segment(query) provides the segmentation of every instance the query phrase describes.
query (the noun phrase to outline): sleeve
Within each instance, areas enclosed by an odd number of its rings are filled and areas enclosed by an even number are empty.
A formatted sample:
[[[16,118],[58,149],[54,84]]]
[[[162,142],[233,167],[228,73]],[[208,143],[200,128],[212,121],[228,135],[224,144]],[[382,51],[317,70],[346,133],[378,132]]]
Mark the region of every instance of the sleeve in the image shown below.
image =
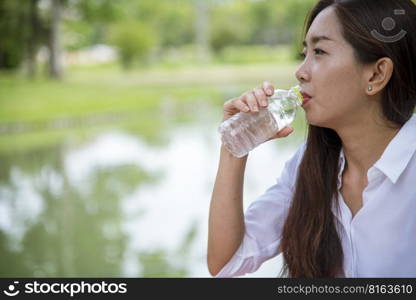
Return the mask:
[[[290,202],[293,196],[297,170],[303,155],[306,143],[304,142],[297,150],[295,154],[285,163],[281,176],[277,179],[275,184],[270,187],[247,208],[245,215],[245,233],[241,244],[231,259],[220,271],[215,278],[241,276],[247,273],[255,272],[261,265],[265,261],[281,253],[280,244],[281,233],[288,213]]]

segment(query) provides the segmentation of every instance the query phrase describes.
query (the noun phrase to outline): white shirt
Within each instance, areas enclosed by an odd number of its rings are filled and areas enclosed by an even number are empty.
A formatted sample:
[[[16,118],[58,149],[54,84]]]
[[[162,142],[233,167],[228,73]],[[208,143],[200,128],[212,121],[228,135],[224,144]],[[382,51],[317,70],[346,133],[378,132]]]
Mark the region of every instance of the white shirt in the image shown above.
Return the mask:
[[[367,172],[368,185],[364,190],[362,196],[363,205],[353,218],[351,212],[339,191],[342,185],[342,174],[345,163],[343,150],[341,150],[339,162],[341,166],[338,176],[338,194],[340,202],[340,215],[333,204],[333,212],[342,225],[338,230],[344,254],[344,271],[346,277],[416,277],[416,154],[416,114],[411,119],[405,123],[388,145],[380,158]],[[242,243],[231,259],[215,277],[230,277],[239,276],[256,271],[263,262],[281,253],[279,248],[282,229],[286,218],[293,193],[297,170],[306,146],[305,142],[298,149],[292,158],[286,162],[280,178],[257,199],[249,206],[245,214],[245,233]],[[277,268],[276,275],[280,272]]]

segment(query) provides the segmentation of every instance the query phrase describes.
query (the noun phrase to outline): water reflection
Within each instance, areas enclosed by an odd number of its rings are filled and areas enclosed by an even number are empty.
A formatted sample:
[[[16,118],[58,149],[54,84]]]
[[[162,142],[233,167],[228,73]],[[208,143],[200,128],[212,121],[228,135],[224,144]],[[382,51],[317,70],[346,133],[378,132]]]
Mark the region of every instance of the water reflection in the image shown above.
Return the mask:
[[[120,262],[126,247],[126,235],[122,230],[122,220],[121,199],[135,187],[140,180],[146,180],[146,174],[137,168],[127,165],[95,169],[90,175],[88,189],[80,189],[71,179],[64,166],[64,157],[60,148],[40,151],[27,156],[22,156],[15,160],[7,176],[2,178],[1,199],[2,210],[9,218],[2,223],[2,239],[1,276],[109,276],[120,273]]]
[[[125,131],[109,131],[79,145],[64,144],[27,153],[0,154],[0,160],[3,164],[0,173],[0,276],[129,276],[152,277],[200,277],[209,276],[205,262],[209,202],[218,164],[219,140],[216,130],[217,122],[200,120],[197,124],[178,126],[164,135],[166,140],[163,146],[151,145],[137,136]],[[284,164],[302,139],[302,130],[298,135],[279,141],[264,144],[251,154],[247,166],[244,205],[248,205],[274,182]],[[252,276],[276,276],[280,263],[273,259]]]
[[[156,224],[146,224],[146,206],[154,207],[160,199],[153,199],[148,202],[140,197],[140,187],[146,185],[154,191],[156,185],[164,176],[162,166],[167,163],[160,154],[161,150],[152,148],[134,136],[119,132],[111,132],[100,136],[82,146],[73,149],[62,146],[40,150],[26,154],[16,154],[4,155],[0,158],[4,163],[1,174],[0,200],[0,246],[2,255],[0,259],[0,276],[7,276],[171,276],[176,277],[189,275],[188,269],[191,246],[197,233],[197,225],[192,218],[183,219],[163,202],[168,201],[173,205],[175,196],[173,190],[170,199],[161,199],[162,210],[169,213],[169,217],[150,209],[150,218],[155,218]],[[169,219],[186,226],[175,231],[175,225],[169,224]],[[170,241],[170,245],[150,241],[155,237],[165,242]]]

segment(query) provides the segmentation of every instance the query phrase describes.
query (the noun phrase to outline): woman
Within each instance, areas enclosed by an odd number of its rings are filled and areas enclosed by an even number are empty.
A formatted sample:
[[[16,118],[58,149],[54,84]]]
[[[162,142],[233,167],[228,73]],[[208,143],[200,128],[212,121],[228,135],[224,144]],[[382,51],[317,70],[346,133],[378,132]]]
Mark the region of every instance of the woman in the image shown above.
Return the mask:
[[[208,266],[211,274],[218,277],[231,277],[253,272],[265,261],[282,252],[284,260],[281,276],[299,277],[416,277],[416,187],[416,116],[412,116],[416,103],[416,6],[409,0],[324,0],[318,2],[311,12],[307,21],[302,64],[298,68],[296,76],[304,93],[309,94],[311,100],[303,106],[309,126],[307,140],[286,164],[279,179],[243,213],[242,196],[245,166],[247,157],[235,158],[222,147],[219,166],[210,206],[208,246]],[[224,120],[238,112],[248,110],[253,113],[266,106],[267,98],[275,88],[266,82],[262,86],[224,103]],[[286,137],[294,130],[288,126],[272,138]]]

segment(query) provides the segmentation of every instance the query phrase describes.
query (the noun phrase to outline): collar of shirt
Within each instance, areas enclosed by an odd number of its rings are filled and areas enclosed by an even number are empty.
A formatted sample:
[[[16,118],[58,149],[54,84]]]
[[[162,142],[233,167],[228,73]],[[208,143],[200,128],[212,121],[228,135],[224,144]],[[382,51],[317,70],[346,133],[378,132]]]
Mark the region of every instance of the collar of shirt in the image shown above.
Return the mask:
[[[381,173],[387,176],[394,185],[402,173],[405,169],[416,150],[416,115],[413,115],[402,127],[396,135],[390,142],[379,159],[367,172],[368,181],[370,181],[376,177]],[[340,189],[342,181],[342,175],[345,165],[345,158],[343,149],[341,149],[339,162],[338,185],[338,190]]]

